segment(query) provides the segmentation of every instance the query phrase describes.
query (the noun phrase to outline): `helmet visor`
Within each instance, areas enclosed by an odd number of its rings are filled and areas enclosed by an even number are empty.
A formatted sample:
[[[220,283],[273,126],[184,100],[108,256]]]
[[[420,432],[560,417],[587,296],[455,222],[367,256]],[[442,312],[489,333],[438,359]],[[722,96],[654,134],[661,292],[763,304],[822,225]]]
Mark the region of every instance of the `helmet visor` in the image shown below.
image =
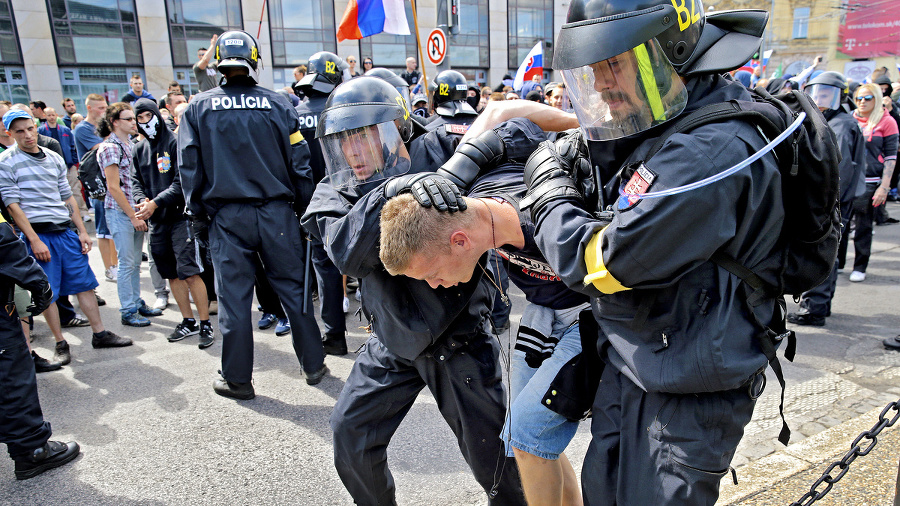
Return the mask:
[[[682,81],[656,41],[652,39],[623,53],[596,63],[562,71],[568,97],[587,139],[598,141],[611,140],[635,134],[672,119],[682,112],[687,102],[687,92]]]
[[[393,121],[382,123],[330,134],[319,139],[326,164],[326,174],[332,185],[338,189],[345,189],[368,183],[374,183],[408,171],[410,164],[409,156],[396,125]]]
[[[835,110],[840,107],[841,97],[841,90],[834,86],[823,84],[813,84],[806,87],[804,91],[810,96],[819,108],[821,110],[831,109]]]

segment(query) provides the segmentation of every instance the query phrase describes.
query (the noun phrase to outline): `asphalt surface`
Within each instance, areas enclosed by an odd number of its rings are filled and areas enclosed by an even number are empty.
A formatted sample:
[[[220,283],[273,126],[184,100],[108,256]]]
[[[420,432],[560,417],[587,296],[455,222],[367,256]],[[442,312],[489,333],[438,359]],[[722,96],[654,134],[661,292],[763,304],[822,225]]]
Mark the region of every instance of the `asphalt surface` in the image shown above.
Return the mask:
[[[132,348],[92,350],[89,327],[63,330],[73,352],[73,363],[59,371],[37,376],[44,415],[53,425],[54,439],[79,441],[83,453],[73,463],[24,482],[14,480],[12,460],[0,458],[0,504],[351,504],[332,466],[330,413],[352,365],[354,355],[325,358],[331,372],[317,387],[307,387],[287,336],[275,337],[273,329],[255,332],[254,401],[236,401],[216,396],[210,386],[220,367],[220,335],[212,348],[199,351],[195,335],[175,344],[164,339],[181,319],[174,302],[149,328],[136,329],[120,326],[115,283],[100,281],[99,293],[110,303],[100,310],[108,328],[136,340]],[[900,300],[900,226],[876,227],[874,250],[865,283],[850,283],[842,273],[832,312],[825,328],[799,328],[798,357],[792,365],[783,361],[787,378],[786,415],[795,435],[787,449],[776,441],[780,424],[778,405],[780,390],[770,371],[769,383],[733,462],[740,484],[723,483],[719,504],[788,504],[800,498],[831,460],[844,454],[857,433],[872,426],[886,401],[900,399],[900,353],[885,350],[880,341],[900,331],[896,300]],[[486,497],[469,472],[428,391],[421,394],[387,450],[396,485],[399,504],[457,505],[486,504]],[[900,444],[897,427],[886,429],[870,455],[857,459],[848,473],[819,504],[891,504]],[[578,472],[590,437],[588,424],[584,422],[566,452]],[[34,329],[34,348],[45,357],[52,356],[53,338],[40,317]],[[366,337],[354,313],[359,305],[351,296],[349,347],[355,351]],[[525,301],[514,289],[512,330],[499,338],[505,351]],[[153,300],[147,263],[141,265],[144,299]],[[90,254],[95,273],[104,272],[96,249]],[[891,203],[888,210],[900,218],[900,205]],[[254,322],[261,315],[253,306]],[[847,264],[852,265],[852,245]]]

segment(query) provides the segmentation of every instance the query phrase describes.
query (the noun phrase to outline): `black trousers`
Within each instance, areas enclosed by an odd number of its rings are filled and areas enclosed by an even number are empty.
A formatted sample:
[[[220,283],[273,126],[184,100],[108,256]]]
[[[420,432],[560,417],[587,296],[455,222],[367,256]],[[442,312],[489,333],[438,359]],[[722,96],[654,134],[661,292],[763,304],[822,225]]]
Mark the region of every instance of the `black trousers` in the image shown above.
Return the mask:
[[[281,302],[268,280],[261,260],[257,256],[256,261],[255,290],[258,302],[263,309],[263,313],[267,313],[274,314],[278,319],[282,319],[286,318]]]
[[[755,403],[745,387],[727,391],[692,394],[649,393],[641,389],[614,367],[607,363],[594,403],[591,428],[592,438],[582,467],[582,490],[585,505],[713,505],[718,498],[720,481],[727,473],[744,428],[751,419]]]
[[[347,381],[337,401],[330,420],[334,435],[334,456],[337,473],[357,505],[395,505],[395,487],[393,478],[387,466],[387,445],[422,389],[428,387],[435,399],[439,410],[457,437],[458,446],[478,482],[488,494],[491,505],[525,504],[518,471],[513,459],[507,459],[500,436],[505,414],[505,396],[498,359],[499,347],[488,335],[479,335],[465,342],[448,338],[431,353],[424,353],[411,362],[390,352],[376,337],[370,337],[358,356]]]
[[[253,362],[253,340],[251,316],[252,293],[256,270],[255,257],[261,258],[268,279],[279,298],[292,327],[292,344],[304,371],[311,373],[320,370],[324,363],[324,352],[320,334],[312,312],[302,313],[303,299],[311,296],[303,285],[304,248],[296,215],[288,202],[275,201],[262,205],[242,203],[227,204],[217,212],[210,225],[210,245],[219,293],[219,324],[223,337],[222,368],[224,379],[236,383],[246,383],[251,381]]]
[[[854,201],[853,208],[853,217],[855,226],[854,239],[855,256],[853,270],[865,273],[871,254],[873,235],[875,212],[875,208],[872,203],[872,198],[878,185],[867,185],[865,194]]]
[[[808,310],[810,314],[817,316],[830,316],[831,312],[831,304],[836,288],[836,284],[838,276],[838,270],[840,261],[837,258],[831,274],[824,282],[803,294],[800,305]],[[841,202],[841,212],[843,228],[841,239],[842,243],[849,232],[849,225],[853,202]]]
[[[328,256],[320,242],[314,240],[312,248],[313,263],[318,284],[319,296],[321,307],[321,318],[324,324],[326,335],[340,338],[346,334],[346,326],[345,315],[343,311],[343,286],[341,273]]]
[[[14,459],[26,456],[46,443],[51,435],[50,423],[44,420],[38,396],[34,363],[28,349],[16,311],[11,314],[4,308],[0,315],[0,442],[6,444],[10,457]]]

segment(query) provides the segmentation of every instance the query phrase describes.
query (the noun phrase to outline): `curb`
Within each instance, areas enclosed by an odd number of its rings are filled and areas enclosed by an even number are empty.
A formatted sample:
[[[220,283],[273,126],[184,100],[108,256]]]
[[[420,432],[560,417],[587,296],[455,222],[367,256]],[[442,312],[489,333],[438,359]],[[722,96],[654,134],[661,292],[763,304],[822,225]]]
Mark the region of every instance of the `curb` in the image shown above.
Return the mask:
[[[723,505],[734,504],[764,491],[781,481],[826,462],[838,459],[850,450],[850,444],[861,433],[872,428],[884,408],[880,407],[793,444],[780,451],[748,464],[739,469],[739,484],[735,486],[727,476],[722,480],[719,499],[716,504]],[[798,490],[796,495],[798,499],[809,490]]]

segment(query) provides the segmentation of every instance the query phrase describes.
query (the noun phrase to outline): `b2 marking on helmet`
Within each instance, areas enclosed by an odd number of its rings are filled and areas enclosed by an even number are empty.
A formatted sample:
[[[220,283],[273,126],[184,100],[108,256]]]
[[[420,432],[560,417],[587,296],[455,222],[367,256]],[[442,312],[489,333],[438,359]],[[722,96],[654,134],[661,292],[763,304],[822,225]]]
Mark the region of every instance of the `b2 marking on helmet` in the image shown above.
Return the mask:
[[[251,51],[251,58],[253,61],[257,61],[258,59],[258,48],[254,46]]]
[[[403,98],[398,96],[394,98],[403,109],[404,111],[404,120],[408,120],[410,117],[410,113],[406,104],[406,102]]]
[[[333,74],[335,73],[335,62],[327,61],[325,63],[325,69],[326,73]]]
[[[685,4],[685,0],[670,0],[676,10],[678,21],[680,31],[684,31],[693,24],[699,21],[701,13],[697,11],[697,6],[695,0],[689,0],[691,4],[690,12]]]
[[[440,83],[439,88],[439,94],[444,96],[448,96],[449,94],[449,85],[446,83]]]

